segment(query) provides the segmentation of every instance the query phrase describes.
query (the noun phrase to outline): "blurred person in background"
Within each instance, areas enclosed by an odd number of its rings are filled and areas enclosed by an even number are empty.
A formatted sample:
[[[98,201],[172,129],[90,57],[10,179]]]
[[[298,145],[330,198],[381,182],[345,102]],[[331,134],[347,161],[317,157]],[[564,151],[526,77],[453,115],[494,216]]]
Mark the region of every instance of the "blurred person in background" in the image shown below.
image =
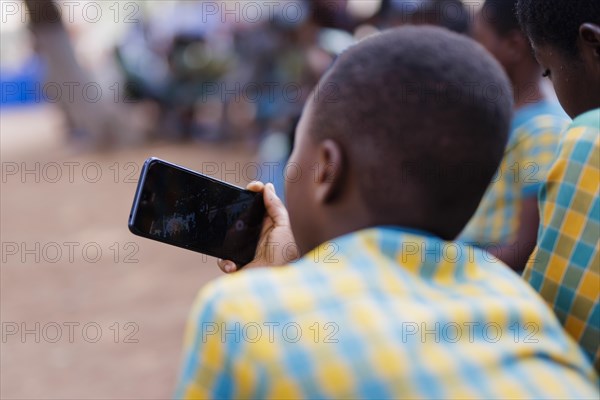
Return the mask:
[[[517,271],[522,271],[536,243],[539,220],[537,194],[550,166],[554,160],[558,141],[569,120],[557,102],[545,94],[542,82],[542,70],[534,58],[527,38],[520,28],[515,12],[516,0],[487,0],[476,16],[473,32],[474,37],[500,62],[511,80],[514,92],[515,108],[509,140],[502,163],[475,214],[460,236],[461,240],[484,248]]]
[[[134,26],[116,51],[117,58],[128,79],[130,95],[156,102],[161,112],[161,135],[174,138],[225,139],[257,139],[273,130],[286,132],[298,115],[309,92],[332,60],[329,55],[314,55],[321,27],[314,22],[313,17],[318,14],[308,0],[287,0],[276,5],[265,2],[254,2],[252,10],[261,14],[253,20],[240,2],[234,7],[225,2],[192,1],[188,2],[174,2],[163,11],[152,16],[146,15],[138,26]],[[289,85],[293,86],[289,94],[284,89]]]
[[[200,291],[188,320],[183,363],[175,398],[508,398],[598,398],[597,375],[574,341],[565,333],[541,298],[519,277],[502,264],[453,241],[473,213],[501,159],[508,134],[512,103],[509,81],[496,61],[481,47],[466,37],[438,27],[405,27],[369,37],[342,53],[311,95],[302,114],[290,163],[296,163],[304,173],[298,180],[287,180],[289,214],[270,184],[255,182],[247,188],[262,193],[267,213],[255,259],[242,270],[214,281]],[[425,161],[443,171],[453,171],[457,164],[473,164],[475,173],[469,177],[446,173],[429,180],[405,171],[408,166]],[[457,84],[470,79],[502,88],[502,94],[494,101],[486,100],[484,91]],[[320,91],[329,81],[340,87],[339,101],[327,102]],[[535,340],[526,340],[526,330],[513,335],[515,323],[535,327]],[[427,88],[406,99],[406,81]],[[235,272],[236,264],[221,260],[218,265],[227,272]],[[500,335],[488,336],[489,325]],[[446,83],[455,82],[454,90],[447,90]]]
[[[390,2],[386,7],[387,12],[386,23],[387,27],[401,26],[406,24],[419,25],[433,25],[443,27],[455,32],[465,34],[469,33],[471,17],[468,10],[461,0],[390,0]]]
[[[208,13],[202,1],[178,2],[160,6],[159,12],[151,14],[147,8],[141,8],[144,12],[138,23],[132,26],[115,50],[115,56],[126,78],[127,99],[147,102],[154,105],[156,122],[152,137],[174,140],[195,138],[210,139],[216,138],[221,139],[223,109],[219,106],[222,97],[219,88],[226,76],[233,70],[236,61],[233,45],[234,24],[229,20],[222,21],[222,8],[215,3]]]
[[[536,57],[547,77],[552,81],[558,98],[566,112],[574,119],[567,131],[563,133],[556,158],[540,190],[539,203],[541,222],[536,249],[527,265],[524,277],[550,305],[565,328],[579,343],[600,372],[600,105],[600,1],[519,0],[517,7],[520,23],[532,42]]]

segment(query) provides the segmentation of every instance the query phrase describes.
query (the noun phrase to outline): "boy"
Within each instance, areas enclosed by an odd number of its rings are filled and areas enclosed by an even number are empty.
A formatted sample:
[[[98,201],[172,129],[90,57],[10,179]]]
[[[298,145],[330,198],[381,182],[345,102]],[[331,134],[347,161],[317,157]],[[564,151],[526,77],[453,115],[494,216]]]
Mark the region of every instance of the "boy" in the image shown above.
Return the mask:
[[[468,243],[483,247],[517,271],[522,271],[536,244],[539,221],[537,198],[539,187],[554,159],[560,134],[567,126],[568,118],[556,101],[548,99],[544,92],[541,69],[534,58],[527,38],[520,29],[515,12],[516,0],[487,0],[476,16],[473,32],[474,38],[479,42],[500,62],[511,81],[513,87],[515,108],[508,144],[498,172],[483,198],[475,214],[459,238]]]
[[[218,280],[202,290],[189,319],[184,366],[176,397],[199,398],[415,398],[598,397],[594,372],[576,344],[564,332],[542,300],[517,275],[485,253],[450,242],[460,232],[476,208],[502,156],[507,137],[513,97],[502,69],[482,48],[469,39],[439,28],[406,27],[369,37],[341,54],[308,101],[297,129],[297,139],[289,163],[299,172],[286,183],[289,214],[270,185],[254,184],[249,188],[263,192],[267,215],[256,259],[242,271]],[[498,96],[491,101],[484,96],[491,85],[498,89]],[[286,266],[292,249],[297,249],[302,258]],[[338,96],[333,100],[320,91],[335,86]],[[236,267],[224,260],[220,267],[227,271]]]
[[[563,108],[574,120],[562,139],[557,157],[540,192],[541,223],[536,250],[529,261],[524,276],[552,307],[567,331],[578,341],[600,372],[600,254],[599,250],[600,226],[600,1],[520,0],[517,7],[519,20],[531,41],[537,58],[544,71],[544,75],[551,79]]]

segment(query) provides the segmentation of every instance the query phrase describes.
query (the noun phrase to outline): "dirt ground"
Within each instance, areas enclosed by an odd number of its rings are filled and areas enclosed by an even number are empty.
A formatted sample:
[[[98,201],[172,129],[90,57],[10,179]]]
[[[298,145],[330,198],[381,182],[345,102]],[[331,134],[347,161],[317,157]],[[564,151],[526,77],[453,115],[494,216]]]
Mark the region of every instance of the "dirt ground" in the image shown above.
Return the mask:
[[[242,146],[227,148],[213,144],[154,145],[105,153],[76,153],[65,147],[61,132],[64,127],[55,109],[40,106],[25,111],[2,110],[0,133],[1,143],[2,179],[0,194],[0,230],[2,246],[2,263],[0,271],[0,319],[2,323],[2,339],[0,345],[0,397],[4,399],[164,399],[172,395],[179,365],[184,324],[190,306],[199,288],[220,274],[212,258],[133,236],[127,229],[127,220],[140,168],[146,157],[157,156],[199,170],[211,167],[214,176],[244,186],[248,174],[242,170],[244,163],[252,160],[252,152]]]

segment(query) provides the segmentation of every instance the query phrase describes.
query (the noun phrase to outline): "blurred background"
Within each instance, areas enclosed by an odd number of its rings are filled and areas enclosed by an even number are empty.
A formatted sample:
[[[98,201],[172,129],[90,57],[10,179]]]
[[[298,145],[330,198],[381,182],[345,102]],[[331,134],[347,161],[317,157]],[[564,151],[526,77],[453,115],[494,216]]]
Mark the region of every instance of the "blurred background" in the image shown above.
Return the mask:
[[[2,252],[0,275],[0,320],[3,328],[0,349],[0,397],[8,399],[163,399],[171,396],[178,370],[185,318],[199,287],[220,275],[212,258],[136,237],[127,230],[127,220],[140,171],[146,157],[157,156],[240,186],[254,179],[273,182],[282,196],[285,163],[293,144],[293,132],[306,97],[337,55],[354,42],[389,27],[405,24],[436,24],[466,34],[478,1],[440,0],[102,1],[0,1],[0,156],[1,160],[0,225]]]

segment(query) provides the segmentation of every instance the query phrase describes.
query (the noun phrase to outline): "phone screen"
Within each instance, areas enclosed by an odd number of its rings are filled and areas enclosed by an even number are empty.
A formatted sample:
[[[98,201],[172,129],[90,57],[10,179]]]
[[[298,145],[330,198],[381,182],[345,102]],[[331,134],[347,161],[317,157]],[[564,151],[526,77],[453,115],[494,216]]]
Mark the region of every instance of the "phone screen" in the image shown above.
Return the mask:
[[[149,159],[146,163],[139,183],[129,223],[130,230],[135,234],[216,257],[232,260],[239,265],[248,264],[254,257],[265,211],[262,195],[245,190],[158,159]]]

